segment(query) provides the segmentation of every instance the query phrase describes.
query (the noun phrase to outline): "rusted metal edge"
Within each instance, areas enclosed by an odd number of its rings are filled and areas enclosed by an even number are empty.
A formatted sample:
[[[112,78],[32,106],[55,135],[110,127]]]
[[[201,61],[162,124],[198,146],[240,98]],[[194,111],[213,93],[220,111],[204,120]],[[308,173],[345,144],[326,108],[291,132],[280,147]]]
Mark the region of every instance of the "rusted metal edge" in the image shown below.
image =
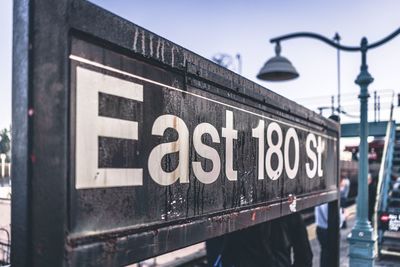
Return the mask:
[[[134,227],[122,227],[109,231],[100,231],[93,233],[81,233],[74,235],[70,235],[68,240],[72,248],[80,245],[95,241],[100,241],[106,239],[110,236],[117,238],[131,234],[135,234],[148,231],[155,231],[172,225],[183,224],[189,224],[200,219],[207,219],[220,220],[225,216],[229,216],[234,213],[236,214],[253,211],[262,210],[269,210],[277,205],[282,205],[282,211],[289,210],[289,205],[293,202],[287,197],[277,201],[271,201],[267,203],[262,203],[254,205],[241,207],[225,210],[221,212],[177,220],[169,221],[171,222],[141,225],[137,225]],[[298,211],[317,205],[319,203],[319,199],[324,198],[324,203],[336,200],[337,190],[332,190],[328,191],[323,191],[315,193],[315,192],[298,196],[296,197]],[[284,213],[282,215],[290,214],[290,212]]]
[[[135,262],[181,248],[179,245],[184,243],[187,245],[198,243],[210,238],[225,234],[234,231],[246,228],[253,225],[271,220],[291,213],[289,206],[292,202],[286,197],[283,201],[250,209],[233,212],[229,214],[217,215],[210,217],[196,218],[196,220],[188,220],[184,223],[178,224],[174,220],[174,225],[164,226],[157,225],[157,229],[153,228],[143,232],[143,227],[140,233],[125,229],[120,231],[116,231],[104,233],[90,234],[74,238],[70,236],[67,238],[66,253],[67,261],[73,265],[78,263],[93,266],[116,262],[124,264]],[[336,190],[325,191],[312,195],[297,196],[297,211],[312,207],[322,202],[330,202],[338,199],[338,191]],[[95,257],[87,257],[88,254],[99,255]],[[125,260],[130,258],[130,262]]]

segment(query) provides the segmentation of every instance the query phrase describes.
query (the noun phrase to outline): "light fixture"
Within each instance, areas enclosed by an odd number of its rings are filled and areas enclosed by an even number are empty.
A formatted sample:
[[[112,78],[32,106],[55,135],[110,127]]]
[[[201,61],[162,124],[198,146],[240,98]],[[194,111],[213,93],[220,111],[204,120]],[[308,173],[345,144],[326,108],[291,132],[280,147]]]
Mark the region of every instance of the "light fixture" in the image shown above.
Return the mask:
[[[276,55],[267,61],[261,69],[257,77],[258,79],[268,81],[284,81],[294,79],[300,76],[292,64],[287,58],[280,56],[281,50],[280,44],[278,41],[276,44],[275,51]]]

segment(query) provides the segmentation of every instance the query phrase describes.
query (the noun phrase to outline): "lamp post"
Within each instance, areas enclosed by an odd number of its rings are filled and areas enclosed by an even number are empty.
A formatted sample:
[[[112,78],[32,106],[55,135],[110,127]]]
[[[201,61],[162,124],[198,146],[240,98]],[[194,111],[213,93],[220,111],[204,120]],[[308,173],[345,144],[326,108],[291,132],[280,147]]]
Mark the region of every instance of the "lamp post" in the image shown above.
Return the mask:
[[[360,92],[359,96],[360,102],[360,141],[359,150],[360,154],[358,176],[357,216],[356,217],[356,222],[348,238],[350,245],[349,257],[350,259],[350,266],[373,266],[375,257],[374,248],[375,237],[372,229],[371,224],[368,220],[368,186],[367,182],[368,168],[368,145],[367,141],[368,133],[368,99],[369,95],[368,90],[368,85],[374,81],[368,70],[367,61],[367,51],[383,45],[395,37],[400,33],[400,28],[395,31],[381,40],[371,44],[368,44],[367,38],[363,37],[359,46],[345,46],[335,42],[321,35],[308,32],[302,32],[285,35],[271,39],[270,42],[276,44],[275,50],[276,56],[267,61],[256,77],[262,80],[273,81],[282,81],[297,78],[299,75],[289,60],[280,56],[281,50],[280,42],[295,38],[311,38],[319,40],[339,50],[351,52],[361,52],[361,63],[360,72],[355,81],[356,84],[360,86]]]
[[[340,49],[337,49],[337,84],[338,88],[337,103],[337,111],[339,117],[341,114],[341,90],[340,67]],[[340,44],[341,36],[336,32],[334,37],[333,38],[334,41],[338,44]]]

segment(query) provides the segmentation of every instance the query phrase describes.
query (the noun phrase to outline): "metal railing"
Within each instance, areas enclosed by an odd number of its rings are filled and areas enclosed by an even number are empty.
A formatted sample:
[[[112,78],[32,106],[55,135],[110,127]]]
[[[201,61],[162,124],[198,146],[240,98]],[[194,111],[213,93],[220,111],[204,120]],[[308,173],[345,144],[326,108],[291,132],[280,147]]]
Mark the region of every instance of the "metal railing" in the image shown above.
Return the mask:
[[[10,235],[7,229],[3,228],[0,228],[0,235],[4,237],[0,239],[0,266],[9,266],[10,262],[10,250],[11,244]]]
[[[388,205],[388,197],[390,188],[390,184],[392,172],[393,155],[395,143],[396,129],[396,125],[392,118],[393,114],[393,105],[392,103],[390,114],[390,119],[387,125],[384,147],[378,179],[375,204],[373,221],[374,227],[374,232],[378,242],[375,242],[375,251],[379,252],[379,247],[378,247],[382,240],[382,230],[378,229],[379,214],[387,211]]]

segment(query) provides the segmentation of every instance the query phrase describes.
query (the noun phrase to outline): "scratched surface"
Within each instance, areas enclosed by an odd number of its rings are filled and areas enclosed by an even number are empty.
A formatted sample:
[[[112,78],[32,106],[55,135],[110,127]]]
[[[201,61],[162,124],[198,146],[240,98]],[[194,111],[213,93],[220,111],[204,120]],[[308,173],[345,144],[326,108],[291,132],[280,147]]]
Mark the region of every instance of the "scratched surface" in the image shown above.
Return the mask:
[[[139,121],[139,141],[103,137],[99,137],[99,167],[119,168],[124,167],[143,167],[143,186],[72,190],[72,231],[78,233],[108,230],[123,227],[139,228],[143,226],[155,225],[185,219],[194,219],[201,216],[227,213],[231,210],[243,209],[262,204],[278,202],[292,194],[299,198],[315,192],[332,190],[336,188],[335,158],[328,155],[336,153],[336,140],[326,139],[326,147],[322,156],[324,177],[306,178],[305,163],[310,161],[305,152],[305,139],[310,130],[318,131],[316,127],[311,126],[305,130],[302,125],[295,122],[292,115],[283,117],[276,111],[261,112],[251,105],[246,105],[225,97],[201,90],[211,84],[206,80],[186,84],[184,75],[167,71],[136,59],[123,55],[79,39],[72,39],[72,54],[129,73],[204,97],[201,98],[141,80],[129,77],[88,64],[72,61],[71,74],[76,70],[77,65],[99,72],[130,80],[143,86],[144,102],[135,102],[113,96],[100,95],[99,112],[104,116],[135,121]],[[238,181],[231,181],[226,178],[224,165],[225,145],[223,137],[220,143],[212,143],[209,135],[203,135],[203,142],[217,150],[222,162],[222,167],[218,179],[210,184],[201,183],[195,176],[191,167],[189,167],[190,176],[188,184],[176,182],[169,186],[161,186],[153,181],[148,171],[148,156],[153,148],[161,143],[175,141],[178,132],[168,129],[162,137],[151,135],[152,126],[157,117],[164,114],[176,115],[186,123],[191,138],[196,125],[205,122],[212,124],[218,131],[221,137],[221,128],[225,127],[225,110],[233,110],[234,120],[234,127],[238,132],[238,138],[234,141],[233,160],[233,169],[238,171]],[[282,121],[281,127],[284,134],[290,126],[300,126],[297,132],[300,142],[300,161],[298,175],[293,179],[289,179],[284,171],[276,181],[266,177],[262,181],[257,178],[257,142],[251,135],[251,129],[256,128],[260,117],[242,111],[243,109],[258,114],[267,116],[266,124],[273,122],[267,118]],[[164,156],[161,163],[165,172],[172,172],[178,165],[179,161],[178,152]],[[190,139],[189,162],[200,160],[205,171],[209,171],[213,168],[211,160],[200,157],[194,149]],[[277,165],[277,157],[272,157],[271,165],[274,170]],[[73,92],[75,80],[71,79],[71,87]],[[294,157],[292,152],[288,158],[292,162]],[[71,179],[71,189],[75,181]],[[327,134],[327,130],[320,133]]]

